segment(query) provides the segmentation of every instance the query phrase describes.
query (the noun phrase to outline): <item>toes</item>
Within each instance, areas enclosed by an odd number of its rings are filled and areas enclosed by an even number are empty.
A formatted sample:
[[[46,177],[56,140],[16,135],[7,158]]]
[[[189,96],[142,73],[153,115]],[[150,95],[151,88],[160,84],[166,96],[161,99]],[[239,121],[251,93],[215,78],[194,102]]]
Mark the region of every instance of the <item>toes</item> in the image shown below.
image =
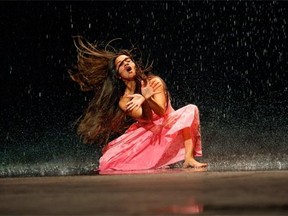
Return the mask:
[[[184,162],[183,164],[183,168],[190,168],[188,167],[193,168],[203,168],[208,166],[208,164],[206,163],[199,163],[191,164]]]
[[[184,162],[182,167],[185,168],[189,168],[190,164],[189,166],[189,163],[186,163]]]

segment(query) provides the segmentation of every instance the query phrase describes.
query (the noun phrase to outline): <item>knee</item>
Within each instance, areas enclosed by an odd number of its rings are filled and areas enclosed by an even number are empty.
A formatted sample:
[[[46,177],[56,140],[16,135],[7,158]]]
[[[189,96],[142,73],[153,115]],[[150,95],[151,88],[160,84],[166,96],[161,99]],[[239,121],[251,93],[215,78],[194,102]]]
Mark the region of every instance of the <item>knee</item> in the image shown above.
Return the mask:
[[[189,104],[188,106],[187,104],[188,109],[193,112],[197,112],[198,114],[199,110],[197,106],[193,104]]]

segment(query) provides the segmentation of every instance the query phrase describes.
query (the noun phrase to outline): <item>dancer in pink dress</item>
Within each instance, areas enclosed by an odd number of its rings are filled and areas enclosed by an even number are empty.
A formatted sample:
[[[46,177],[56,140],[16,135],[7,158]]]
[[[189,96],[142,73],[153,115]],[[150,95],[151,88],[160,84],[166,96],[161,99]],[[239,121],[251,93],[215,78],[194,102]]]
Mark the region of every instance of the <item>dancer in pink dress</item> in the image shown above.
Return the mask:
[[[97,44],[92,44],[84,40],[79,36],[75,42],[78,53],[78,62],[70,72],[71,78],[78,83],[83,91],[94,91],[95,95],[84,114],[79,120],[78,133],[82,138],[84,143],[104,143],[103,154],[99,161],[99,166],[98,170],[103,172],[114,170],[122,171],[145,170],[163,168],[178,162],[183,161],[183,168],[193,167],[198,168],[207,166],[207,164],[196,161],[194,157],[202,156],[199,112],[197,106],[191,104],[176,110],[172,108],[165,82],[158,76],[151,74],[148,68],[141,67],[140,63],[135,61],[130,51],[122,50],[117,52],[108,50],[109,46],[101,50]],[[133,119],[134,123],[127,127],[128,119]],[[116,135],[119,136],[112,140],[108,140]]]

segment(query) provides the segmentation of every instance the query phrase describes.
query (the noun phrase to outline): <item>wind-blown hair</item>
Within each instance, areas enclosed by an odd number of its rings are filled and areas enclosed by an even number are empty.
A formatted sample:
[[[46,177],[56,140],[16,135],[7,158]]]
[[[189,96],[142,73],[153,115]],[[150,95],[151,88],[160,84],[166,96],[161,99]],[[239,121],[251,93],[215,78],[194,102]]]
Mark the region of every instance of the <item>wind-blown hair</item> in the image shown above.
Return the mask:
[[[115,59],[120,55],[127,55],[133,60],[136,66],[136,89],[135,93],[140,93],[141,80],[147,81],[147,80],[150,75],[146,74],[150,72],[151,66],[143,70],[140,62],[135,62],[133,59],[132,51],[124,50],[117,51],[108,44],[102,50],[97,43],[92,44],[81,37],[74,37],[74,42],[77,52],[77,63],[68,71],[72,80],[78,83],[82,91],[94,91],[94,96],[90,102],[88,107],[83,115],[79,118],[77,123],[78,125],[77,132],[85,143],[91,144],[95,143],[103,145],[109,140],[110,136],[123,133],[127,128],[129,122],[124,112],[120,109],[118,104],[121,96],[123,96],[126,87],[123,81],[118,78],[118,73],[115,67]]]

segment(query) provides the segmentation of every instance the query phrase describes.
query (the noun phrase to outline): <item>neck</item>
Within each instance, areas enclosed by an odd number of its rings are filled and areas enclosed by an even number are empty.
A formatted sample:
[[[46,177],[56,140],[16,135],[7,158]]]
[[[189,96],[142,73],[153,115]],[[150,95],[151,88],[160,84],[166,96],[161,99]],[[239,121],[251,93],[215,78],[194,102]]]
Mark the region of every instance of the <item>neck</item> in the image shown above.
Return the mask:
[[[136,87],[136,83],[133,79],[133,81],[129,81],[128,80],[124,81],[126,86],[126,90],[130,92],[133,92],[134,93]]]

